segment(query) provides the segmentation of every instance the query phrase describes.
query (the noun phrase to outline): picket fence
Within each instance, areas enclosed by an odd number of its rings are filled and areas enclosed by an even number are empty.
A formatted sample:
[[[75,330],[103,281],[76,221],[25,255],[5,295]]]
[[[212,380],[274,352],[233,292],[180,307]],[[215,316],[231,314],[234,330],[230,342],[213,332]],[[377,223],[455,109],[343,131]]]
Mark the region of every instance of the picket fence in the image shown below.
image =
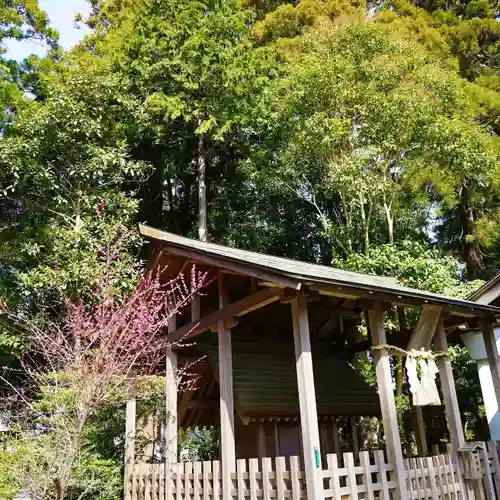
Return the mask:
[[[407,484],[410,500],[430,499],[435,500],[491,500],[500,499],[500,466],[495,442],[490,442],[481,462],[483,480],[478,485],[465,480],[461,474],[457,456],[448,454],[435,455],[431,457],[405,459]],[[165,500],[167,485],[171,491],[170,498],[177,500],[218,500],[222,496],[221,470],[219,461],[189,462],[174,464],[170,484],[165,482],[165,464],[135,464],[128,479],[125,500]],[[326,467],[323,471],[325,500],[393,500],[397,482],[393,480],[394,469],[392,464],[387,462],[384,453],[381,449],[372,453],[360,452],[358,458],[352,453],[344,453],[342,457],[331,454],[326,457]],[[232,474],[233,487],[232,492],[234,500],[297,500],[306,498],[305,473],[301,470],[299,457],[268,457],[261,459],[237,460],[236,473]]]

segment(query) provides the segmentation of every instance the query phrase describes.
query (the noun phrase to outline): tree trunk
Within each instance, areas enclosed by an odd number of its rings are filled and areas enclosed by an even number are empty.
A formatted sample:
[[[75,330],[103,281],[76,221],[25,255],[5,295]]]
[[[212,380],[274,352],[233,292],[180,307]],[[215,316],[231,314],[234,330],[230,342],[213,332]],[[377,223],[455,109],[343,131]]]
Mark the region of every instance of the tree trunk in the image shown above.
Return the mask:
[[[467,277],[471,280],[478,278],[483,268],[482,256],[477,238],[474,213],[474,209],[470,201],[470,192],[469,187],[465,181],[461,188],[459,207],[459,212],[462,229],[463,237],[462,247],[463,251],[463,257],[465,261],[467,270]]]
[[[82,228],[83,224],[81,214],[82,210],[81,209],[81,187],[80,183],[78,183],[77,190],[76,211],[75,218],[74,231],[78,231]]]
[[[75,460],[80,450],[81,439],[84,427],[87,417],[85,416],[77,425],[72,437],[71,442],[67,451],[66,460],[62,467],[62,470],[59,470],[59,475],[55,478],[56,500],[64,500],[70,483],[70,480]]]
[[[154,172],[148,179],[145,187],[144,204],[144,220],[149,224],[155,227],[161,228],[163,225],[163,167],[159,165],[154,165]]]
[[[166,181],[167,187],[167,195],[168,211],[172,211],[173,209],[173,194],[172,190],[173,190],[172,182],[172,178],[169,176]]]
[[[204,135],[200,134],[198,137],[198,199],[199,202],[198,207],[198,221],[199,239],[202,241],[207,241],[208,237],[207,228],[207,210],[206,187],[206,154],[204,140]]]
[[[384,208],[386,216],[387,221],[388,233],[388,243],[393,245],[394,241],[394,221],[391,209],[392,201],[391,204],[387,204],[385,193],[384,196]]]
[[[370,244],[369,235],[369,219],[366,214],[365,209],[365,200],[364,196],[362,192],[360,192],[360,211],[362,222],[364,241],[364,254],[367,255],[369,254],[369,248]]]

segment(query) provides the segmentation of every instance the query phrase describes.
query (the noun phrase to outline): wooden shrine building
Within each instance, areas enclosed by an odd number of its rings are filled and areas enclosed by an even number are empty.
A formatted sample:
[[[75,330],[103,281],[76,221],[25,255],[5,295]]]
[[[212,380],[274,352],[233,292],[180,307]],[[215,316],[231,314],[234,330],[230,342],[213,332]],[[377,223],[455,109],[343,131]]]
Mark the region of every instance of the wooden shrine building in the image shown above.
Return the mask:
[[[166,401],[168,418],[165,428],[166,455],[165,464],[144,467],[136,464],[130,436],[135,436],[135,401],[128,400],[125,498],[169,499],[281,499],[368,498],[442,498],[474,500],[480,491],[493,500],[500,491],[500,464],[495,476],[496,449],[477,446],[466,446],[450,361],[446,354],[435,357],[451,444],[448,456],[428,457],[420,407],[415,407],[414,429],[421,458],[413,463],[403,456],[396,410],[390,361],[395,349],[448,352],[447,336],[469,322],[482,325],[485,337],[491,336],[500,314],[499,307],[446,297],[397,285],[392,278],[372,276],[201,242],[140,225],[140,234],[151,242],[150,269],[162,269],[167,280],[195,265],[217,277],[169,326],[168,339],[172,342],[188,339],[188,346],[166,350]],[[343,455],[335,422],[337,417],[378,416],[383,422],[385,451]],[[212,463],[177,464],[177,428],[211,424],[220,428],[220,460]],[[197,383],[187,391],[177,391],[175,376],[178,365],[199,357]],[[349,362],[354,353],[363,353],[375,363],[377,388],[370,387]],[[500,392],[500,367],[495,341],[487,342],[491,370]],[[408,330],[404,320],[407,307],[419,314],[416,327]],[[399,327],[385,331],[384,322],[389,315]],[[481,489],[468,477],[481,471]],[[360,335],[362,323],[366,325],[367,335]]]

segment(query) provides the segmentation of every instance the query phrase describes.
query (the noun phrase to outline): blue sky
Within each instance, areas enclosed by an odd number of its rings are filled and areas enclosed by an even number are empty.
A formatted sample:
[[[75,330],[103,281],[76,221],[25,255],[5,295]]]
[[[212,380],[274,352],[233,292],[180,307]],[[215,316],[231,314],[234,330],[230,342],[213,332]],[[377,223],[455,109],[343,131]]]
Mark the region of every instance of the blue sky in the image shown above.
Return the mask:
[[[51,22],[51,26],[59,32],[60,36],[60,43],[63,48],[68,49],[77,43],[88,31],[87,27],[76,28],[73,21],[75,14],[79,12],[85,16],[90,12],[90,7],[85,0],[39,0],[39,7],[46,11]],[[20,42],[11,40],[7,44],[7,56],[13,59],[22,60],[31,54],[43,55],[47,48],[41,43],[24,41]]]

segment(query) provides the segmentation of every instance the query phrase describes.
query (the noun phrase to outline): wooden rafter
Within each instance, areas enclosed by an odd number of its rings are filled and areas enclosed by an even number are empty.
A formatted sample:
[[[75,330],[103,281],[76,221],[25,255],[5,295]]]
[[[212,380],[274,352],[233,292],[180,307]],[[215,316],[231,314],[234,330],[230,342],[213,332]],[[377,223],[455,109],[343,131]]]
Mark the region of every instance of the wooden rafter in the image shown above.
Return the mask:
[[[385,291],[372,290],[355,286],[322,284],[311,284],[310,289],[319,291],[321,295],[334,297],[357,298],[357,304],[361,309],[368,310],[372,309],[375,300],[380,303],[384,303],[412,307],[421,307],[423,299],[400,294],[396,290],[393,294]],[[432,299],[424,299],[427,304],[431,304],[452,310],[454,315],[466,318],[479,317],[483,317],[489,315],[484,310],[471,304],[446,304],[446,298],[437,296]],[[369,299],[366,303],[359,299]]]
[[[260,308],[279,299],[281,289],[272,289],[261,290],[252,295],[246,297],[225,307],[205,316],[198,321],[192,322],[176,330],[168,335],[168,342],[176,342],[186,338],[191,338],[204,332],[214,325],[221,321],[229,320],[235,317],[242,316]]]
[[[152,271],[156,269],[162,256],[163,251],[162,246],[163,245],[156,245],[152,252],[152,254],[149,260],[147,265],[148,269]]]
[[[258,279],[271,283],[275,286],[299,289],[301,284],[299,280],[292,279],[282,275],[273,273],[272,271],[254,270],[243,264],[237,263],[228,259],[222,259],[222,258],[206,254],[200,256],[197,252],[183,248],[170,246],[164,243],[166,249],[174,254],[180,255],[193,261],[218,267],[222,271],[232,271],[238,274],[252,276]]]
[[[316,335],[317,337],[321,339],[325,337],[328,333],[334,329],[334,327],[338,326],[338,317],[337,315],[333,315],[317,330]]]

